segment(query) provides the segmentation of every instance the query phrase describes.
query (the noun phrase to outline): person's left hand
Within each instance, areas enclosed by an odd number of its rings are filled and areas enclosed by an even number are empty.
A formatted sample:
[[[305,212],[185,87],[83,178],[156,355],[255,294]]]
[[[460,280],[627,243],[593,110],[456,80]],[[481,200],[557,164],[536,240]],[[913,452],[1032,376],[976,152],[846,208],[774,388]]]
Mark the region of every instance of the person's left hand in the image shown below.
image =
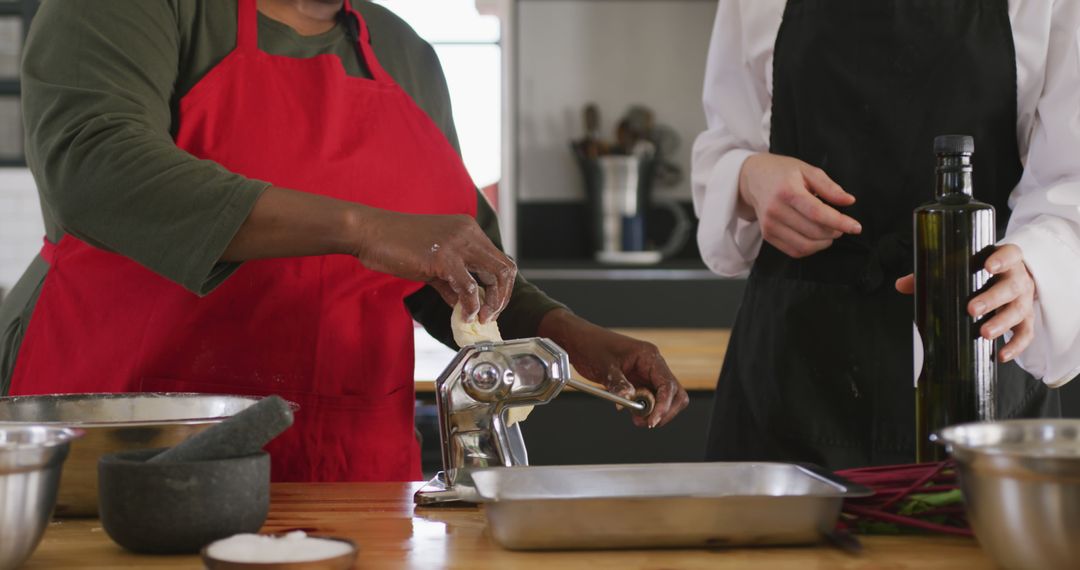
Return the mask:
[[[968,304],[968,313],[976,319],[996,310],[996,314],[980,327],[980,333],[985,339],[993,340],[1001,336],[1008,330],[1012,330],[1012,337],[999,352],[999,360],[1003,363],[1012,360],[1027,348],[1034,336],[1034,322],[1033,305],[1035,294],[1035,283],[1024,262],[1021,248],[1012,244],[1006,244],[996,248],[995,252],[987,258],[984,268],[995,277],[991,287],[975,297]],[[902,293],[911,294],[915,291],[913,275],[908,275],[896,281],[896,289]]]
[[[655,400],[653,411],[646,417],[634,415],[633,422],[639,427],[659,427],[668,423],[689,404],[688,394],[677,381],[662,356],[654,345],[619,334],[588,322],[563,309],[555,309],[543,317],[538,330],[538,335],[552,340],[567,351],[574,367],[586,378],[603,385],[609,391],[629,399],[634,399],[635,387],[646,389],[653,393]]]

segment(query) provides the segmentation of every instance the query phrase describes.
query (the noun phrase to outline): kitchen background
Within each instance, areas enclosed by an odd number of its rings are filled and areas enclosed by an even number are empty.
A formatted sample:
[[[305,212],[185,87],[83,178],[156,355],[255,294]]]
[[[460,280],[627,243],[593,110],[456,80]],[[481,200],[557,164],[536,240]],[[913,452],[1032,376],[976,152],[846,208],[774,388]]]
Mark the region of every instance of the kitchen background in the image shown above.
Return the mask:
[[[648,243],[659,246],[675,231],[681,218],[671,212],[673,203],[690,214],[689,159],[693,138],[705,126],[700,101],[702,76],[716,0],[382,0],[434,45],[447,74],[466,165],[478,185],[498,206],[508,250],[518,257],[522,274],[584,316],[606,326],[643,329],[639,335],[659,343],[694,377],[691,408],[667,429],[642,434],[603,403],[578,394],[566,394],[535,412],[525,429],[533,463],[697,459],[702,448],[713,384],[742,290],[742,281],[718,279],[702,266],[692,237],[659,264],[644,266],[599,264],[593,258],[592,226],[583,179],[569,144],[585,136],[584,105],[594,103],[599,111],[601,139],[615,140],[618,120],[634,105],[647,107],[663,132],[669,183],[654,190],[655,203],[669,206],[649,211]],[[33,179],[23,165],[17,67],[26,26],[39,0],[0,0],[0,289],[9,290],[40,246],[43,231]],[[446,365],[452,353],[418,330],[418,380],[431,380]],[[1064,389],[1068,415],[1080,416],[1080,385]],[[431,406],[419,407],[423,432],[434,438]],[[429,462],[437,461],[438,448],[425,444]]]

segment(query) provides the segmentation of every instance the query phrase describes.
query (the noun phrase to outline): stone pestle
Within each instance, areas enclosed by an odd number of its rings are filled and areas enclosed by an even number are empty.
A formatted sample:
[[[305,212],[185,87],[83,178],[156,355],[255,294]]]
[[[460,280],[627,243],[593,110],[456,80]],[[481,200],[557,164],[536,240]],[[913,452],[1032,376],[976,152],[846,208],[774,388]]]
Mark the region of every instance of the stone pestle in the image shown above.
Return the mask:
[[[290,426],[293,422],[293,413],[288,403],[277,395],[264,398],[228,419],[188,438],[177,445],[149,459],[147,463],[206,461],[246,456],[258,453],[270,441]]]

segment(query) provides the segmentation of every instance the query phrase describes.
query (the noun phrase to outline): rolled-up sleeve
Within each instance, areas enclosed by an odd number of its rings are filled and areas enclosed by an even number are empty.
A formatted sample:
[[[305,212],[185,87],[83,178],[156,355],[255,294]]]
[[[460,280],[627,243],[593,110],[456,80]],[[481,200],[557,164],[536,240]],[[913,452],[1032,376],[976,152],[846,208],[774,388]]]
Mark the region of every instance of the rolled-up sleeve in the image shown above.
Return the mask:
[[[702,257],[708,267],[721,276],[734,277],[746,275],[760,249],[762,238],[759,225],[739,208],[738,191],[739,176],[744,160],[753,153],[768,151],[768,124],[771,98],[765,80],[770,74],[766,67],[771,65],[771,43],[775,39],[780,15],[775,9],[755,8],[736,0],[720,0],[708,54],[703,100],[708,129],[698,136],[693,147],[691,182],[695,212],[700,221],[697,238]]]
[[[1024,368],[1051,386],[1059,386],[1080,374],[1080,4],[1072,0],[1056,0],[1052,18],[1044,87],[1038,103],[1023,177],[1010,198],[1011,218],[1003,243],[1013,243],[1021,248],[1026,264],[1036,283],[1035,320],[1035,339],[1017,359]]]
[[[238,266],[218,261],[268,183],[239,176],[213,162],[199,159],[175,146],[171,133],[174,87],[178,75],[181,35],[173,3],[166,0],[68,0],[43,2],[28,36],[22,68],[23,110],[27,140],[26,157],[37,183],[46,212],[64,231],[94,245],[129,258],[197,294],[206,294]]]

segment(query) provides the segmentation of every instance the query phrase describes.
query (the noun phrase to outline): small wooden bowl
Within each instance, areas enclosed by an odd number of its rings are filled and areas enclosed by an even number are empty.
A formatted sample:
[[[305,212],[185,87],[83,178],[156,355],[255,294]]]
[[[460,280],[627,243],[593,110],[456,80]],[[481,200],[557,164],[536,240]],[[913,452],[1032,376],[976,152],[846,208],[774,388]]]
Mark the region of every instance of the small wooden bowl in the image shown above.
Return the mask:
[[[351,552],[334,557],[311,561],[299,562],[235,562],[216,559],[208,555],[209,545],[201,550],[201,557],[208,570],[349,570],[353,568],[357,559],[358,547],[352,540],[338,537],[313,535],[308,535],[309,537],[346,543],[352,548]]]

